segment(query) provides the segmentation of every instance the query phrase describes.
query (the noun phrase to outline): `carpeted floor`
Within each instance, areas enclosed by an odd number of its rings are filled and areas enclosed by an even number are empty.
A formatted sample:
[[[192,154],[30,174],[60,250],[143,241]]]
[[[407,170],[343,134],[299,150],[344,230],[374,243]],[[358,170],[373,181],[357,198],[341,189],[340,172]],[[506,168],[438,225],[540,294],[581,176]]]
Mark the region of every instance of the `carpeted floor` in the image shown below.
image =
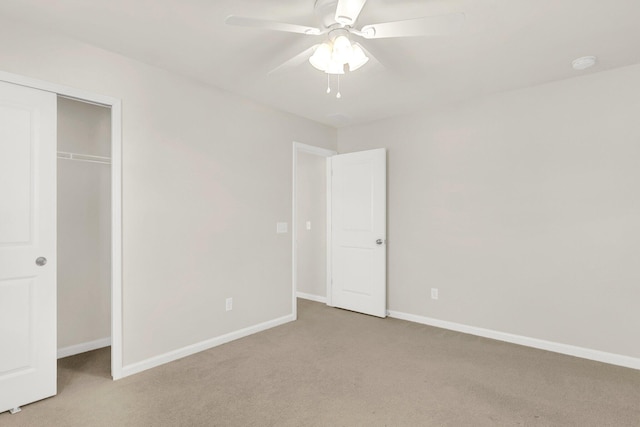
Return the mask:
[[[393,319],[380,319],[299,300],[299,320],[115,382],[109,376],[109,348],[59,360],[58,396],[26,406],[16,415],[0,414],[0,426],[410,426],[640,426],[640,371],[575,358]]]

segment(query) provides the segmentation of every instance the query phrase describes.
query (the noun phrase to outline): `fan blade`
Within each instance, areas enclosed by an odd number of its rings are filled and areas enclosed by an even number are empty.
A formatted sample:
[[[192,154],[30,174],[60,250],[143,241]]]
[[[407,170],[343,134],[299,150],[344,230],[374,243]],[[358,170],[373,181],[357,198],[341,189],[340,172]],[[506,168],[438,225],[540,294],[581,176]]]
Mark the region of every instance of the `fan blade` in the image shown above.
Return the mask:
[[[390,73],[394,76],[400,78],[412,78],[423,73],[423,71],[413,57],[404,55],[402,52],[398,52],[393,49],[386,49],[377,42],[365,40],[363,40],[358,43],[370,60],[363,68],[367,70],[383,69]]]
[[[365,38],[370,39],[401,37],[430,36],[444,35],[453,33],[459,30],[465,18],[463,13],[452,14],[426,17],[408,20],[383,23],[364,26],[358,34]]]
[[[345,25],[353,25],[356,21],[359,15],[367,0],[339,0],[336,9],[335,20],[339,23]]]
[[[277,67],[268,72],[268,74],[276,73],[288,68],[298,66],[302,64],[307,61],[317,47],[319,45],[314,45],[286,61]]]
[[[230,15],[225,19],[225,23],[229,25],[258,28],[279,31],[297,33],[311,35],[319,35],[324,32],[318,28],[280,22]]]

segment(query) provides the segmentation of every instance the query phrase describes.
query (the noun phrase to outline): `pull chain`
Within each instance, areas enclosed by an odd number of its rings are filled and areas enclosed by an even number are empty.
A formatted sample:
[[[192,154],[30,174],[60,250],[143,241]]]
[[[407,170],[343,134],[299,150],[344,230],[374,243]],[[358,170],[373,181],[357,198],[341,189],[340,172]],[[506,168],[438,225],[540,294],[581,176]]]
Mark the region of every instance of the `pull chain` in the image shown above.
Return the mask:
[[[342,97],[340,90],[340,75],[336,75],[337,81],[337,89],[336,98],[339,99]],[[331,74],[327,73],[327,86],[326,93],[329,94],[331,93]]]

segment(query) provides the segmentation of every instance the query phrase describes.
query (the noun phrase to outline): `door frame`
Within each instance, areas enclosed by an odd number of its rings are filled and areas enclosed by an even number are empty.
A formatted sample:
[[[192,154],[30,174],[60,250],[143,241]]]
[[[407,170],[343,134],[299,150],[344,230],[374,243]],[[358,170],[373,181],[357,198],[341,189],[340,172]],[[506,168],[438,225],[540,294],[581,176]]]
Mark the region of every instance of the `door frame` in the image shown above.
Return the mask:
[[[0,70],[0,81],[41,90],[51,92],[63,97],[94,104],[110,108],[111,114],[111,373],[113,380],[122,378],[123,357],[122,302],[122,107],[120,99],[94,93],[83,90],[44,81],[6,72]]]
[[[327,159],[326,174],[326,234],[327,244],[326,261],[327,305],[331,306],[331,211],[331,175],[330,158],[338,153],[336,151],[306,144],[293,141],[292,206],[292,314],[297,321],[297,228],[298,220],[296,212],[297,201],[296,192],[296,181],[298,157],[298,153],[306,153],[322,157]]]

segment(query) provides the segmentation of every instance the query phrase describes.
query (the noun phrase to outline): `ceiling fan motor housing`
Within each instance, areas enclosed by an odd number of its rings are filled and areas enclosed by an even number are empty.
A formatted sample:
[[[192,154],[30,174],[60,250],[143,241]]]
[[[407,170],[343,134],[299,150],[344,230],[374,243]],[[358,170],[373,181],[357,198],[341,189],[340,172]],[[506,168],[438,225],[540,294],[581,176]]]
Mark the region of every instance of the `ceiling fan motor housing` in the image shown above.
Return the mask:
[[[336,28],[329,31],[329,38],[333,43],[338,36],[344,36],[348,38],[349,40],[349,36],[350,32],[347,30],[343,28]]]

